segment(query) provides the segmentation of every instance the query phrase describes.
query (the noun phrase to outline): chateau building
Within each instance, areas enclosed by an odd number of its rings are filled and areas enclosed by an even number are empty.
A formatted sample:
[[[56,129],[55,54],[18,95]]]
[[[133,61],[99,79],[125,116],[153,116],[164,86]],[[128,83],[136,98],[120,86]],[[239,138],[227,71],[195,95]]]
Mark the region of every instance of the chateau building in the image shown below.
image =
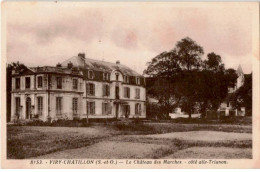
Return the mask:
[[[44,121],[49,120],[83,118],[146,118],[146,99],[145,78],[136,72],[119,62],[113,63],[86,58],[84,54],[78,54],[78,55],[58,64],[54,67],[47,66],[30,68],[26,67],[19,67],[12,71],[11,113],[11,120],[23,119],[28,120],[36,118]]]

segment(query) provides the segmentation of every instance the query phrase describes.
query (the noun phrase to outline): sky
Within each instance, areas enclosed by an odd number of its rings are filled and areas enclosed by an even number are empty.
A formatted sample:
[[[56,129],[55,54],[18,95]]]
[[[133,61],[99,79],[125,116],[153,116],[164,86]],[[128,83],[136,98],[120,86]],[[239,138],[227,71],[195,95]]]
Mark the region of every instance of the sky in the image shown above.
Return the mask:
[[[140,3],[120,3],[116,2],[112,3],[87,3],[83,2],[79,3],[65,2],[4,2],[4,7],[6,22],[6,54],[8,63],[18,61],[30,67],[48,65],[54,66],[59,62],[63,61],[82,52],[86,54],[86,57],[115,63],[118,59],[122,65],[123,64],[135,70],[141,74],[147,66],[146,64],[154,57],[164,51],[168,51],[174,48],[177,41],[188,36],[202,46],[205,53],[203,58],[206,58],[207,54],[213,52],[221,56],[226,68],[237,68],[240,63],[245,74],[252,72],[251,60],[253,55],[252,44],[252,3],[205,3],[150,3],[146,2]]]

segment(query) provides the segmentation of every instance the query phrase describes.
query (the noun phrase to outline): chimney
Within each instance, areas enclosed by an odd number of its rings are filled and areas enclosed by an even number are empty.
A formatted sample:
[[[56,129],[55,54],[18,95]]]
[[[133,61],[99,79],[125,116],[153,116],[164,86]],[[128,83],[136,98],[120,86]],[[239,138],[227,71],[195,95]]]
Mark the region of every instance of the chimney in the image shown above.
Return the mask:
[[[70,61],[67,66],[68,66],[69,70],[70,69],[73,67],[73,63]]]
[[[60,63],[59,63],[55,66],[58,67],[62,67]]]
[[[120,64],[120,61],[118,60],[117,59],[116,64]]]
[[[85,53],[78,53],[78,56],[84,58],[85,60]]]

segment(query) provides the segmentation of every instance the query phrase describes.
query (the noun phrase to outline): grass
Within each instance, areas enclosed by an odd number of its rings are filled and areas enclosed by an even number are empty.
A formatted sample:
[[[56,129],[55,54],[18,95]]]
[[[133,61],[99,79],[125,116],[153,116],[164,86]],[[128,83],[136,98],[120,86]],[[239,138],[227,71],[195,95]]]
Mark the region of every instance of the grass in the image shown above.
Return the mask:
[[[153,154],[151,158],[156,159],[162,158],[168,156],[177,152],[188,148],[197,147],[212,147],[216,148],[218,147],[239,148],[243,149],[248,148],[252,148],[252,141],[250,140],[236,141],[219,141],[215,142],[201,141],[179,140],[181,139],[163,139],[149,138],[125,136],[119,136],[121,137],[112,138],[111,141],[115,141],[120,142],[120,141],[129,142],[148,144],[169,145],[167,146],[169,147],[165,148],[164,147],[156,150]]]
[[[98,129],[79,128],[59,127],[42,127],[20,126],[7,126],[7,157],[13,159],[22,159],[42,155],[58,151],[69,149],[82,147],[91,145],[100,141],[117,133],[106,131],[98,131]]]
[[[124,134],[156,134],[174,132],[198,131],[221,131],[226,132],[245,133],[252,133],[252,126],[238,125],[233,125],[221,124],[217,125],[213,124],[190,124],[170,123],[115,123],[111,125],[114,129],[118,130]]]
[[[252,126],[242,125],[231,125],[223,124],[219,125],[207,124],[191,124],[169,123],[159,123],[123,122],[114,122],[106,125],[98,124],[88,125],[84,127],[64,127],[42,126],[7,126],[7,158],[14,159],[24,159],[47,154],[59,151],[89,146],[102,141],[109,140],[143,143],[163,145],[169,145],[169,148],[163,148],[156,150],[152,157],[155,158],[159,158],[173,153],[173,152],[191,147],[201,147],[205,146],[210,147],[217,147],[246,148],[252,148],[252,141],[232,141],[213,142],[191,141],[187,141],[176,139],[167,139],[145,138],[137,137],[134,135],[139,135],[156,134],[174,132],[197,131],[203,130],[212,131],[239,132],[237,133],[252,133]]]

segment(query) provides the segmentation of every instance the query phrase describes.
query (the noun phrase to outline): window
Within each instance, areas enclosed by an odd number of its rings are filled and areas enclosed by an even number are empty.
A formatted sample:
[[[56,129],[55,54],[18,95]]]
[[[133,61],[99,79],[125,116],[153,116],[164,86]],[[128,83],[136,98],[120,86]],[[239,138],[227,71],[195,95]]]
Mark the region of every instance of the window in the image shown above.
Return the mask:
[[[62,113],[62,97],[56,97],[56,111],[57,115],[61,115]]]
[[[26,81],[25,88],[28,88],[26,89],[30,88],[30,77],[26,77],[25,80]]]
[[[136,84],[139,85],[140,85],[140,78],[138,76],[136,79]]]
[[[135,97],[136,99],[140,99],[140,89],[138,88],[134,89],[136,90],[136,94]]]
[[[95,114],[95,102],[88,102],[88,107],[87,111],[88,109],[88,114],[92,115]]]
[[[62,89],[62,77],[57,77],[57,89]]]
[[[43,97],[37,97],[37,106],[38,110],[37,108],[38,111],[38,115],[42,115],[43,107]]]
[[[126,98],[130,98],[130,88],[128,87],[124,87],[124,97]]]
[[[116,81],[120,80],[119,79],[119,74],[118,73],[114,74],[116,75]]]
[[[104,103],[103,101],[102,106],[102,114],[105,115],[111,114],[111,110],[112,108],[110,104],[111,103]]]
[[[20,78],[16,78],[15,81],[15,87],[16,89],[20,89]]]
[[[136,103],[135,106],[135,114],[137,115],[141,115],[141,104],[140,103]]]
[[[42,88],[42,76],[39,76],[38,79],[38,88]]]
[[[117,85],[115,88],[116,95],[116,99],[119,99],[119,87]]]
[[[126,74],[124,77],[124,81],[125,83],[129,83],[129,78]]]
[[[86,91],[87,95],[95,96],[95,84],[91,83],[87,83],[86,86]]]
[[[73,98],[72,101],[72,108],[74,116],[76,114],[78,114],[78,98]]]
[[[15,100],[15,112],[17,116],[20,115],[20,97],[16,97]]]
[[[77,89],[78,87],[78,80],[77,79],[73,79],[73,89]]]
[[[108,84],[104,84],[103,87],[103,96],[109,96],[110,94],[110,86]]]
[[[88,78],[90,79],[94,79],[94,75],[93,71],[88,71]]]
[[[109,80],[109,74],[107,73],[103,73],[103,80]]]

